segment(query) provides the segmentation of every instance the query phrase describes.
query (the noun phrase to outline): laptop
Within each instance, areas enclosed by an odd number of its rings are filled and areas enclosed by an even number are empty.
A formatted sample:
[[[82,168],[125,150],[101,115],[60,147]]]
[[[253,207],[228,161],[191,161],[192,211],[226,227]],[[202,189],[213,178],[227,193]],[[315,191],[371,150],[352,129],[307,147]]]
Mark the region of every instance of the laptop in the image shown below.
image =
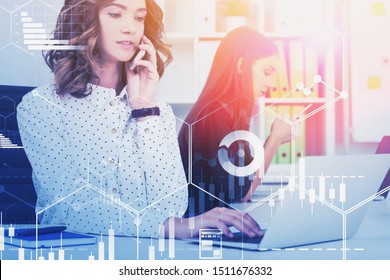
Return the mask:
[[[384,136],[378,146],[376,152],[376,154],[390,154],[390,136]],[[390,167],[384,179],[381,184],[379,189],[378,192],[380,192],[390,185]],[[382,196],[384,200],[388,195],[389,189],[381,194],[381,198]]]
[[[377,196],[378,188],[390,167],[390,154],[373,154],[369,155],[325,156],[306,157],[300,160],[295,169],[297,175],[294,187],[290,185],[278,189],[266,199],[253,203],[235,203],[230,206],[249,214],[266,230],[263,238],[251,239],[238,232],[234,238],[222,238],[222,246],[253,250],[272,250],[317,243],[351,238],[357,231],[367,211],[371,201]],[[343,217],[347,217],[345,231],[343,233]],[[302,184],[298,184],[301,179]]]

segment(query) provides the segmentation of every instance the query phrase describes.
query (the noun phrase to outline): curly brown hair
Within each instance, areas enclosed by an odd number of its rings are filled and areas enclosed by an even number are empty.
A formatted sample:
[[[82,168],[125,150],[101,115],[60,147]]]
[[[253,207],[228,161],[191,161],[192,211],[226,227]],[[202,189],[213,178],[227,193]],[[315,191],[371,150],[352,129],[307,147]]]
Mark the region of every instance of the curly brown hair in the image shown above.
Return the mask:
[[[99,22],[98,13],[100,8],[105,6],[114,0],[66,0],[62,8],[57,19],[56,29],[53,32],[53,38],[57,40],[68,40],[70,45],[79,46],[86,46],[83,48],[77,48],[74,50],[50,50],[44,53],[44,57],[47,64],[54,73],[57,92],[61,96],[68,94],[78,98],[83,98],[91,93],[91,89],[86,87],[93,77],[95,78],[93,69],[97,67],[97,59],[100,55],[100,51],[97,43],[99,35]],[[146,4],[147,14],[145,18],[145,29],[144,33],[152,42],[157,52],[157,69],[160,77],[163,75],[165,68],[172,60],[172,55],[169,46],[162,40],[164,31],[163,18],[163,13],[161,9],[154,0],[145,0]],[[161,55],[165,57],[164,61]]]

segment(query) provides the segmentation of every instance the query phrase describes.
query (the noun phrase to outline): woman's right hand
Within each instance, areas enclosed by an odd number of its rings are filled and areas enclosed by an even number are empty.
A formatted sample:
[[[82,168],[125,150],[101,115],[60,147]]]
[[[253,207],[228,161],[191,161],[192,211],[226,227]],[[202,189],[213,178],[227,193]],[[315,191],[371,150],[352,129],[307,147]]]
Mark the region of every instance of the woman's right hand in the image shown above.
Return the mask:
[[[139,49],[146,51],[145,59],[132,62],[137,67],[130,71],[129,67],[130,61],[126,62],[126,67],[128,86],[128,95],[132,108],[133,109],[137,109],[155,106],[154,101],[159,81],[159,75],[157,69],[157,59],[156,52],[155,48],[150,40],[146,36],[142,36],[142,44],[139,45]]]
[[[260,227],[252,217],[246,213],[222,207],[215,207],[207,212],[200,215],[194,217],[195,221],[195,235],[198,235],[200,229],[206,229],[217,228],[221,230],[225,235],[229,237],[233,237],[233,234],[228,227],[232,226],[250,237],[260,237],[264,235],[264,234]]]
[[[271,127],[270,136],[273,140],[278,142],[278,145],[280,145],[288,142],[291,141],[292,132],[291,130],[291,126],[286,122],[278,118],[276,118]]]

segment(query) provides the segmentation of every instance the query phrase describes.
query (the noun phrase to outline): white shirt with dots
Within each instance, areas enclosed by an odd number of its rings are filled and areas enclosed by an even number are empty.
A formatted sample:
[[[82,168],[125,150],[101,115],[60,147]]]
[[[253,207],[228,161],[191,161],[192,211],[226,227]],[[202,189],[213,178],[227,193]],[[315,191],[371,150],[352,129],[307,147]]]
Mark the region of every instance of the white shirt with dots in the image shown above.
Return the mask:
[[[18,124],[24,148],[33,168],[34,185],[37,195],[36,211],[42,224],[65,224],[69,230],[80,232],[99,233],[106,234],[111,227],[120,234],[158,237],[160,225],[170,216],[181,217],[187,208],[187,191],[186,180],[179,152],[174,115],[169,105],[155,101],[161,112],[160,116],[141,121],[131,118],[131,108],[127,98],[126,87],[118,97],[115,90],[98,86],[92,84],[92,93],[84,98],[76,98],[69,95],[61,97],[57,94],[54,85],[47,85],[36,89],[25,95],[17,110]]]

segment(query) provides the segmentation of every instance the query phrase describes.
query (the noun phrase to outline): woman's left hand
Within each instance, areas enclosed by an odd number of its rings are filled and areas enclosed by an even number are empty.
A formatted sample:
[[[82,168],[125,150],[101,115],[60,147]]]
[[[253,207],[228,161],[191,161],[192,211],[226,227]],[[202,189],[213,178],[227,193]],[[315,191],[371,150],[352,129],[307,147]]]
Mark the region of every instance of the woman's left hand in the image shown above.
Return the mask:
[[[136,67],[132,71],[129,68],[130,61],[125,64],[126,68],[128,88],[128,95],[131,105],[133,109],[138,109],[147,107],[151,107],[155,106],[154,101],[159,80],[159,75],[157,69],[157,64],[156,51],[151,41],[145,36],[143,36],[141,42],[143,43],[139,45],[139,50],[145,50],[146,54],[144,59],[133,62]]]

